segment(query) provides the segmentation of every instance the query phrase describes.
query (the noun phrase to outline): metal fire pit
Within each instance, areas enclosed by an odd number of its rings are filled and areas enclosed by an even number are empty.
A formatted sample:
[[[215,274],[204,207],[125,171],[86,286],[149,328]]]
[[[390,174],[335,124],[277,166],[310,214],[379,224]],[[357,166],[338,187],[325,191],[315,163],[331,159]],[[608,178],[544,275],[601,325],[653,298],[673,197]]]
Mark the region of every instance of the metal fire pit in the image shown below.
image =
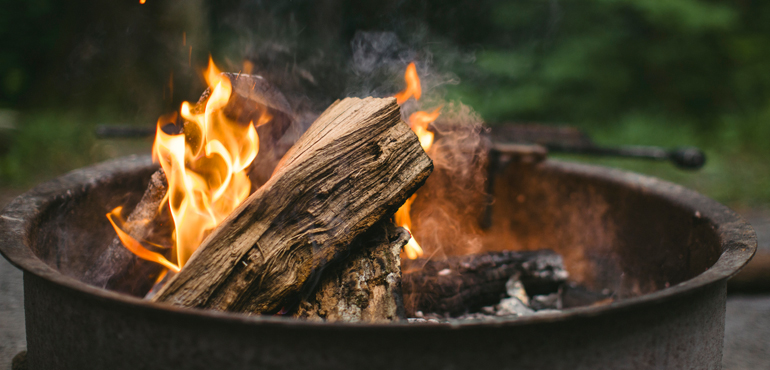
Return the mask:
[[[513,248],[518,249],[550,248],[562,253],[574,279],[589,288],[611,290],[618,299],[607,305],[569,309],[557,314],[537,315],[491,323],[377,325],[309,322],[283,317],[249,316],[160,305],[87,285],[78,279],[114,235],[104,215],[116,205],[136,203],[154,169],[148,157],[129,157],[82,169],[41,185],[14,200],[0,215],[0,252],[24,272],[24,283],[29,369],[481,369],[720,369],[725,315],[726,280],[748,262],[757,247],[752,228],[731,210],[690,190],[655,179],[611,169],[547,160],[536,164],[512,163],[496,179],[492,221],[486,237],[487,249]]]

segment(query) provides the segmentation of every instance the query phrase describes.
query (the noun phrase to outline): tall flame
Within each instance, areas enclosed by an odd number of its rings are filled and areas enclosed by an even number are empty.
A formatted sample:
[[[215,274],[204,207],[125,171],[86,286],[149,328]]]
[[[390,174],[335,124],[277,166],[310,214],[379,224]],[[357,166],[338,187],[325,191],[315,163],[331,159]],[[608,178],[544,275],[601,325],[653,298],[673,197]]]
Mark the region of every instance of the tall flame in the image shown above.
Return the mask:
[[[206,236],[244,200],[249,196],[251,183],[247,176],[247,169],[258,153],[259,139],[253,122],[243,125],[227,117],[224,111],[233,89],[229,78],[222,75],[210,58],[208,67],[204,75],[211,92],[202,112],[197,110],[187,101],[182,104],[180,114],[186,121],[183,134],[167,134],[161,128],[169,119],[162,116],[158,122],[153,150],[153,159],[160,163],[168,182],[168,190],[166,197],[174,223],[174,251],[178,269],[184,265]],[[119,225],[112,223],[127,248],[141,258],[161,263],[174,270],[155,256],[136,252],[142,245],[132,238],[124,240]],[[257,123],[261,125],[272,118],[265,112]]]
[[[431,148],[434,138],[434,134],[428,130],[428,125],[439,117],[441,106],[429,113],[424,111],[418,111],[411,114],[408,119],[411,128],[418,137],[422,147],[426,152]],[[416,100],[420,99],[422,91],[419,76],[417,75],[415,63],[411,62],[407,67],[405,74],[405,79],[407,86],[404,90],[395,95],[398,104],[402,104],[412,97]],[[403,227],[411,232],[412,223],[410,214],[411,206],[417,195],[415,194],[407,200],[403,206],[395,213],[395,221],[397,225]],[[413,236],[404,248],[404,252],[409,259],[415,259],[423,255],[423,250]]]

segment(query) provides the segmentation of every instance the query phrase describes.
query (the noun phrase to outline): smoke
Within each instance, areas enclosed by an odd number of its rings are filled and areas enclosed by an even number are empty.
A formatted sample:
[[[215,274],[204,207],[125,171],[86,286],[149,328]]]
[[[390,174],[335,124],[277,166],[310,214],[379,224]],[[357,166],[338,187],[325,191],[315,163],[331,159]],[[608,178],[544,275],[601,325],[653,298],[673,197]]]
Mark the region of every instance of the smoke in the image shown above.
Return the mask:
[[[480,252],[482,248],[481,230],[479,224],[486,200],[484,188],[486,179],[487,143],[482,133],[484,129],[481,118],[469,107],[457,102],[452,102],[442,107],[442,116],[431,126],[436,133],[436,139],[428,154],[433,159],[435,168],[433,173],[424,186],[417,192],[418,196],[413,205],[412,218],[414,222],[414,235],[425,251],[427,256],[457,255]]]
[[[486,144],[483,135],[483,120],[471,108],[459,102],[447,102],[441,87],[447,84],[455,84],[459,81],[454,75],[437,71],[433,63],[433,54],[426,50],[417,51],[402,43],[393,32],[364,32],[358,31],[352,41],[351,76],[348,88],[353,96],[390,96],[404,88],[403,74],[408,63],[415,62],[422,85],[423,97],[418,101],[411,99],[402,106],[402,116],[406,122],[411,113],[420,110],[429,111],[441,106],[441,117],[431,125],[431,130],[436,134],[434,142],[428,153],[434,163],[434,172],[417,194],[411,213],[414,224],[412,230],[415,238],[422,246],[427,256],[437,257],[478,252],[482,249],[481,232],[479,222],[485,199],[484,187],[486,178]]]

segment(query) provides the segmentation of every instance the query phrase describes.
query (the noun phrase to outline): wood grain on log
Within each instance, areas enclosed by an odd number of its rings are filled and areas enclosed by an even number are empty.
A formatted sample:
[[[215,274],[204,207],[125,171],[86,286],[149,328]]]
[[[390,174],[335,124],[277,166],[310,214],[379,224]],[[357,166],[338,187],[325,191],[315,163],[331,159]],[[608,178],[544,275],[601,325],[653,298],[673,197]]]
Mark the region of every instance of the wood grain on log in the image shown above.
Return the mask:
[[[422,149],[416,136],[400,118],[400,109],[394,98],[348,98],[336,102],[324,112],[290,150],[279,164],[273,176],[223,221],[202,244],[181,271],[155,296],[153,300],[179,305],[251,313],[273,313],[292,303],[307,282],[314,280],[325,265],[348,253],[353,240],[379,221],[395,212],[424,182],[432,170],[432,162]]]
[[[460,256],[451,256],[443,260],[405,260],[402,269],[402,288],[407,316],[413,317],[417,311],[443,313],[457,315],[478,310],[482,307],[498,303],[506,291],[506,283],[511,276],[518,275],[529,295],[546,294],[557,289],[568,277],[561,256],[550,250],[517,252],[512,251],[490,252],[480,254]]]
[[[406,318],[401,293],[401,282],[400,255],[401,249],[409,240],[411,236],[407,230],[395,226],[389,219],[376,224],[354,242],[361,245],[353,248],[358,249],[338,264],[331,265],[325,269],[315,293],[301,302],[295,316],[315,320],[357,322],[382,322],[402,320]]]
[[[139,297],[143,297],[152,287],[158,277],[164,269],[162,265],[139,258],[123,246],[120,239],[116,236],[94,265],[86,272],[84,280],[93,285]],[[171,247],[172,243],[171,233],[173,228],[169,210],[161,205],[167,191],[167,182],[162,170],[158,170],[152,176],[144,195],[131,213],[123,226],[125,232],[140,241],[149,241],[155,244]],[[169,257],[170,248],[164,251],[156,250]]]

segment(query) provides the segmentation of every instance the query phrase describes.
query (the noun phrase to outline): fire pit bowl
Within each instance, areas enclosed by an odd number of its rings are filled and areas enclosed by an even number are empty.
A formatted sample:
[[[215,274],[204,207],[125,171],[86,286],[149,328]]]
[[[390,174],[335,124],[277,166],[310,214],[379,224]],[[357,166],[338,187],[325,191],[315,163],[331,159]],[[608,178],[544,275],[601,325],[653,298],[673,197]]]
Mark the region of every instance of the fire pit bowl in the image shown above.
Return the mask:
[[[547,160],[536,164],[512,163],[495,177],[491,224],[484,239],[486,249],[553,249],[562,254],[573,279],[587,288],[612,292],[614,302],[490,323],[420,324],[392,324],[318,323],[276,316],[249,316],[162,305],[90,286],[79,279],[114,234],[104,215],[116,205],[135,205],[155,168],[148,157],[128,157],[81,169],[41,185],[15,199],[0,215],[0,252],[24,272],[24,285],[29,369],[416,369],[717,369],[721,367],[727,279],[747,263],[757,249],[753,229],[731,210],[688,189],[651,178],[612,169]]]

